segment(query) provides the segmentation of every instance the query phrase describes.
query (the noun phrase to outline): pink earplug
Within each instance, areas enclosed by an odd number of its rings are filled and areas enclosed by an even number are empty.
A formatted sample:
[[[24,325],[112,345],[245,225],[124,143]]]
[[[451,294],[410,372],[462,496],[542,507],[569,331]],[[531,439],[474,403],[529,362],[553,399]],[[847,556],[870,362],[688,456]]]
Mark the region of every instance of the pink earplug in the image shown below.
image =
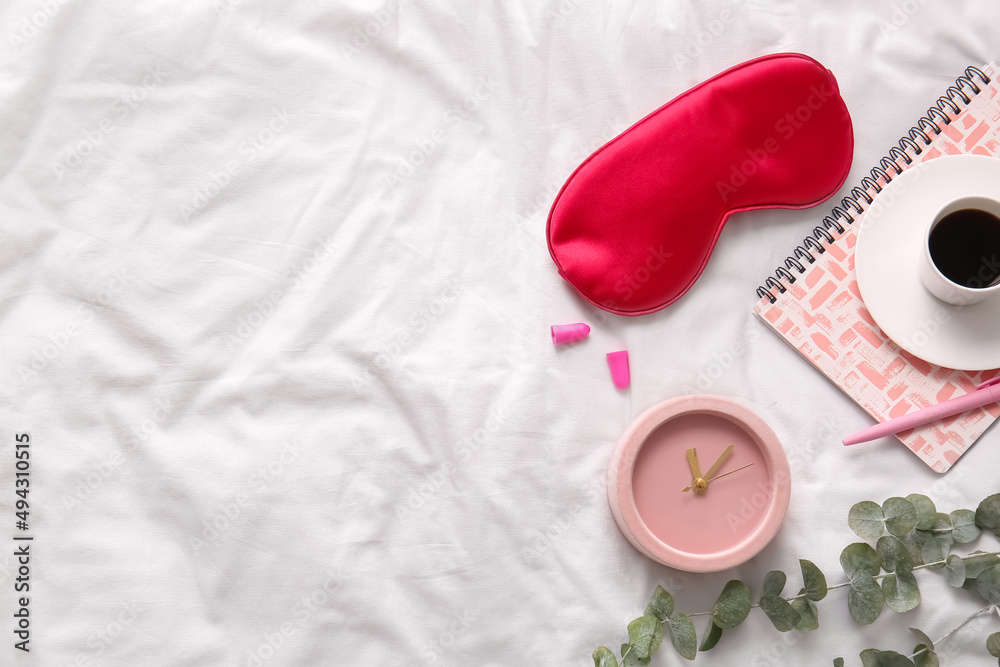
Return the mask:
[[[610,353],[606,355],[612,378],[614,385],[619,389],[624,389],[628,387],[630,383],[630,376],[628,356],[628,352],[623,350]]]
[[[552,340],[554,345],[559,345],[586,338],[590,332],[590,327],[582,323],[576,323],[564,325],[551,325],[551,332]]]

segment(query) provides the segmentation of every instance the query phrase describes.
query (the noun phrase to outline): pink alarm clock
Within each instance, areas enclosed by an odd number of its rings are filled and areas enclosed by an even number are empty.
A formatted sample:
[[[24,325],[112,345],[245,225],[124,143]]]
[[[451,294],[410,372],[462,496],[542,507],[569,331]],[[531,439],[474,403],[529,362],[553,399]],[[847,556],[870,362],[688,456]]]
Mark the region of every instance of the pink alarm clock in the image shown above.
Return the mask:
[[[788,508],[791,484],[788,460],[776,435],[759,416],[731,399],[704,394],[671,399],[646,410],[623,433],[614,451],[608,473],[608,495],[614,517],[624,536],[643,554],[664,565],[691,572],[714,572],[740,565],[759,553],[776,534]]]

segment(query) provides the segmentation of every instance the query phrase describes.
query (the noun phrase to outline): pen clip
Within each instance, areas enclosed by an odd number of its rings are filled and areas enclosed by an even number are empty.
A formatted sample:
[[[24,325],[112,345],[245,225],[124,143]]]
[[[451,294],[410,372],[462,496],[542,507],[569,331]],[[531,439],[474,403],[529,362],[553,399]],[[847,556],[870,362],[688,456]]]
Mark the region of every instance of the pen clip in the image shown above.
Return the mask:
[[[995,385],[1000,384],[1000,376],[997,376],[980,384],[976,389],[979,390]]]

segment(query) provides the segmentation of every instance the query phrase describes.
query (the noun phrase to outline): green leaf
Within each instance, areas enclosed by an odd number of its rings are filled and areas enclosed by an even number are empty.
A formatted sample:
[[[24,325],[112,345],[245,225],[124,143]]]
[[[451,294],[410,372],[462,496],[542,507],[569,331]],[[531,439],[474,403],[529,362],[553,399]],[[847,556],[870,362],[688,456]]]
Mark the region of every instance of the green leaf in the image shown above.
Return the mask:
[[[990,635],[987,639],[987,651],[994,657],[1000,658],[1000,632],[997,632]]]
[[[604,646],[600,646],[593,652],[592,656],[594,661],[595,667],[619,667],[618,662],[612,651]]]
[[[650,615],[645,615],[630,622],[627,627],[630,642],[632,646],[632,651],[638,658],[643,659],[649,658],[659,647],[663,638],[663,625],[657,617]]]
[[[915,507],[917,518],[915,528],[921,530],[928,530],[933,527],[934,519],[937,511],[933,502],[929,497],[921,494],[910,494],[905,498]]]
[[[763,586],[763,594],[780,596],[786,583],[787,577],[783,571],[770,571],[765,576]]]
[[[915,535],[917,543],[921,550],[921,558],[925,564],[937,563],[946,560],[954,543],[949,515],[937,514],[934,526],[931,531],[916,531]],[[942,563],[934,567],[943,567]]]
[[[668,632],[672,643],[674,647],[681,656],[689,660],[694,660],[697,653],[697,640],[695,627],[690,617],[684,614],[676,614],[669,619],[668,624]]]
[[[879,538],[876,547],[878,553],[882,560],[882,566],[887,572],[904,571],[911,571],[913,567],[912,559],[908,550],[901,540],[897,537],[889,535]]]
[[[660,586],[657,587],[645,610],[645,615],[654,616],[664,621],[673,614],[674,607],[674,601],[670,593]]]
[[[708,651],[715,647],[722,635],[723,630],[711,620],[710,621],[698,650],[702,652]]]
[[[862,501],[852,506],[849,512],[848,523],[851,529],[861,538],[867,540],[876,540],[884,534],[884,518],[883,509],[876,503],[869,501]]]
[[[907,657],[893,651],[881,651],[873,649],[865,649],[860,655],[862,661],[863,667],[914,667],[914,663]]]
[[[884,602],[884,593],[868,570],[860,569],[851,578],[851,586],[848,596],[848,605],[851,616],[858,624],[867,625],[875,621],[881,613]]]
[[[845,663],[844,664],[844,659],[841,657],[839,657],[834,659],[833,663],[833,667],[844,667]]]
[[[630,650],[631,645],[627,643],[623,643],[621,646],[621,653],[623,657],[621,665],[624,667],[645,667],[649,665],[652,660],[649,658],[641,659],[635,654],[634,650]]]
[[[736,627],[745,620],[751,609],[751,602],[749,589],[746,584],[738,580],[730,580],[725,586],[714,606],[712,612],[712,621],[722,629],[730,629]]]
[[[934,643],[927,634],[920,630],[916,628],[910,627],[910,631],[917,637],[921,644],[926,646],[933,651],[934,648]]]
[[[916,524],[917,520],[916,510],[912,503],[902,497],[893,497],[888,499],[883,503],[882,510],[886,529],[893,535],[898,536],[904,535],[910,532]]]
[[[942,536],[932,536],[924,542],[921,548],[921,559],[929,566],[934,563],[935,569],[942,566],[941,561],[945,561],[950,554],[953,541],[950,537]]]
[[[948,584],[953,587],[960,588],[963,586],[966,580],[966,565],[964,560],[960,557],[956,555],[950,555],[947,559],[945,569],[945,577]]]
[[[911,571],[898,571],[891,574],[886,575],[882,581],[882,587],[886,606],[898,613],[906,613],[920,604],[921,597],[916,578]]]
[[[919,644],[913,649],[915,667],[940,667],[940,661],[935,651],[923,644]]]
[[[952,532],[952,536],[955,542],[962,544],[969,543],[979,537],[981,530],[975,523],[975,513],[970,510],[962,509],[953,511],[949,516]]]
[[[966,577],[974,580],[984,571],[996,565],[1000,564],[1000,557],[995,555],[980,551],[976,551],[963,558],[966,569]]]
[[[761,597],[759,604],[761,608],[766,614],[771,621],[775,628],[781,632],[787,632],[795,628],[799,621],[799,613],[791,606],[789,602],[775,595],[765,595]]]
[[[806,594],[809,599],[813,601],[820,601],[827,595],[828,587],[825,576],[817,566],[808,560],[800,559],[800,565]]]
[[[923,564],[921,549],[924,539],[923,535],[927,531],[915,530],[910,533],[899,538],[906,547],[910,554],[914,566]]]
[[[997,533],[1000,529],[1000,493],[988,497],[981,502],[976,511],[975,521],[976,525],[985,530],[989,530]]]
[[[818,610],[814,602],[806,597],[800,597],[793,599],[790,603],[791,607],[799,614],[799,619],[794,628],[802,632],[807,632],[815,630],[819,628],[818,617]]]
[[[1000,605],[1000,566],[997,565],[985,570],[976,577],[976,589],[979,595],[985,600],[991,604],[996,605]]]
[[[854,543],[847,546],[843,551],[840,557],[841,564],[848,577],[852,578],[855,573],[863,570],[869,572],[872,577],[879,575],[881,568],[881,556],[869,545],[865,543]]]

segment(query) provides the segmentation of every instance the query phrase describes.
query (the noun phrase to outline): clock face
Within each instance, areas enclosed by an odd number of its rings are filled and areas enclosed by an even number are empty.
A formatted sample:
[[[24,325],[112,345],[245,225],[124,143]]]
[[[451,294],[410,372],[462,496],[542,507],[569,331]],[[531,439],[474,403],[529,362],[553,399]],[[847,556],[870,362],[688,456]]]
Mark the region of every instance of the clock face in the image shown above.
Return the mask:
[[[648,409],[628,427],[616,446],[608,473],[608,495],[614,518],[625,537],[642,553],[665,565],[693,572],[714,572],[739,565],[756,555],[776,535],[788,506],[791,488],[788,461],[776,435],[759,416],[733,400],[717,396],[699,395],[675,398]]]
[[[633,494],[638,514],[654,536],[677,550],[694,554],[712,554],[731,548],[741,542],[761,524],[774,492],[769,462],[752,435],[730,420],[714,414],[689,414],[674,418],[659,426],[647,437],[638,454],[633,469]],[[690,448],[696,452],[697,462],[703,475],[731,446],[731,453],[722,460],[714,476],[727,474],[707,483],[703,492],[691,488],[694,477],[686,452]]]

